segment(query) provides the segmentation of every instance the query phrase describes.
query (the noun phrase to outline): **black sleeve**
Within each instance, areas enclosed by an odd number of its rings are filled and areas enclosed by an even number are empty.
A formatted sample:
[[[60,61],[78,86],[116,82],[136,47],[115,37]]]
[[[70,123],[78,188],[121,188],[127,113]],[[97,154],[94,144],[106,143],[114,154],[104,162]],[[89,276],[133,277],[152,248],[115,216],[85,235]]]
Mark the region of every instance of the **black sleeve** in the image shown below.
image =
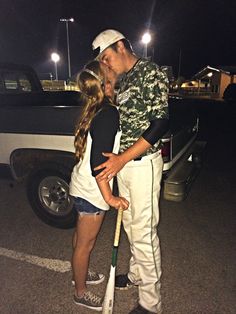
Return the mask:
[[[142,137],[152,145],[153,145],[168,131],[169,125],[169,120],[167,119],[154,119],[150,121],[150,126],[146,129],[142,135]]]
[[[117,109],[110,105],[102,109],[93,120],[91,125],[90,132],[92,139],[92,143],[90,160],[90,164],[93,176],[95,176],[103,170],[93,171],[94,168],[107,160],[107,157],[103,156],[101,152],[112,152],[114,144],[115,136],[119,128],[119,114]]]

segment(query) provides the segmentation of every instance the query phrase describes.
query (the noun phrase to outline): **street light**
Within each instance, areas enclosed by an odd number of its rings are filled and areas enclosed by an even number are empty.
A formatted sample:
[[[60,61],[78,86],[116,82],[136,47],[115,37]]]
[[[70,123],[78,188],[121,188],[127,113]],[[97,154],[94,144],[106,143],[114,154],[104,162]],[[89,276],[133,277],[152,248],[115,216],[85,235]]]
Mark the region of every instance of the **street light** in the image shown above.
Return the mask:
[[[59,63],[60,58],[59,54],[55,52],[54,51],[51,55],[51,59],[55,64],[55,79],[58,80],[57,65],[58,61]]]
[[[67,47],[68,63],[68,73],[70,78],[71,76],[71,71],[70,56],[70,52],[69,37],[69,27],[68,23],[70,22],[74,22],[74,18],[68,18],[70,19],[62,18],[61,17],[60,22],[64,22],[66,23],[66,27],[67,41]]]
[[[144,45],[144,57],[147,58],[147,49],[148,45],[151,41],[151,36],[149,32],[147,32],[143,34],[142,38],[142,42]]]
[[[207,76],[209,79],[209,86],[210,92],[213,92],[212,87],[212,79],[213,73],[211,72],[210,71],[207,75]]]

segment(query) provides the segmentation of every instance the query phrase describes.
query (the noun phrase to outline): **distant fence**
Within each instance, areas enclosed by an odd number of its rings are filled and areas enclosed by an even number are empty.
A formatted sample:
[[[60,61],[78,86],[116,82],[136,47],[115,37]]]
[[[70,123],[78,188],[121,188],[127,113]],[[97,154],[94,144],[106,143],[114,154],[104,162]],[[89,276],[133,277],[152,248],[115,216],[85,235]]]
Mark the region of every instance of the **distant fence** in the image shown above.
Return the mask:
[[[207,89],[199,88],[201,89],[195,88],[191,88],[191,87],[189,88],[182,88],[179,90],[179,94],[181,95],[192,96],[197,96],[201,97],[202,96],[212,98],[219,98],[219,93],[213,93],[209,88]]]
[[[43,90],[48,91],[66,91],[70,90],[73,91],[78,90],[78,89],[75,83],[71,83],[67,84],[66,81],[62,80],[41,80],[41,85],[42,83]]]

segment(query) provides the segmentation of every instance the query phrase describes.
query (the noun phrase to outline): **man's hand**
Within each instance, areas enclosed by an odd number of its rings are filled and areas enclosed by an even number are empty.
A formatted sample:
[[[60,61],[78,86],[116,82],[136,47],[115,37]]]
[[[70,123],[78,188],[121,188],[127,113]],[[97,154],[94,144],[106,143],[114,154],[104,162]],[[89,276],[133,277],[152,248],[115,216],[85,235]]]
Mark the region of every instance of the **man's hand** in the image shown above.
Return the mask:
[[[105,169],[96,176],[96,179],[99,181],[106,180],[104,181],[108,182],[124,167],[125,163],[121,155],[117,155],[113,153],[103,153],[103,155],[109,158],[107,161],[94,168],[94,170],[99,170],[105,168]]]
[[[151,147],[152,145],[143,138],[141,136],[134,144],[125,151],[118,155],[117,155],[113,153],[101,153],[105,156],[109,158],[108,160],[95,168],[94,169],[94,170],[98,170],[103,169],[103,171],[96,176],[96,180],[99,181],[104,181],[108,182],[124,167],[126,163],[136,158],[141,155]]]

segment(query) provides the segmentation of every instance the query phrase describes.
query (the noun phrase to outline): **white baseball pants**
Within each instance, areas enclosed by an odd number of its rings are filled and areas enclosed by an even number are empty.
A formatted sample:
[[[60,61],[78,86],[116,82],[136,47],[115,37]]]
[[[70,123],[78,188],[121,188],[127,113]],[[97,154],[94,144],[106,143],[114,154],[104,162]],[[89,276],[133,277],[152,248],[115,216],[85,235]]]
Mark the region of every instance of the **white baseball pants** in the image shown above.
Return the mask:
[[[159,220],[159,206],[160,184],[163,167],[162,155],[158,152],[144,157],[139,161],[130,161],[117,175],[118,180],[119,194],[124,197],[130,202],[130,206],[123,214],[123,225],[128,237],[132,256],[130,260],[130,266],[128,276],[131,281],[139,285],[139,303],[146,309],[154,313],[161,313],[160,276],[161,278],[161,261],[159,241],[157,233],[157,227]]]

